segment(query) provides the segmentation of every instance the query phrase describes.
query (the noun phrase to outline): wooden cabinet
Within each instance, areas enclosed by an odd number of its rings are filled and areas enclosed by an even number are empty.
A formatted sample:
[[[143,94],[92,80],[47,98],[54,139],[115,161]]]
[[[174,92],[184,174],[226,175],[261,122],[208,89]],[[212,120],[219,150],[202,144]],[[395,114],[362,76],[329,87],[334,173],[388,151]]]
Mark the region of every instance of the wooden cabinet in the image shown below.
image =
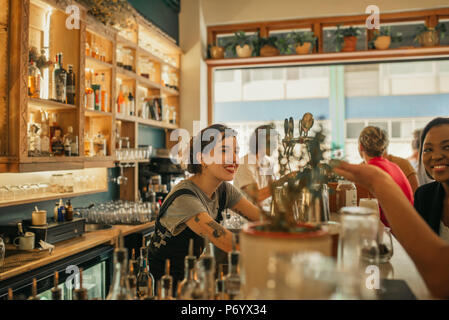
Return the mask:
[[[145,125],[166,130],[177,129],[179,122],[179,68],[181,51],[175,42],[135,12],[135,21],[130,29],[118,29],[107,27],[88,15],[86,9],[74,2],[80,9],[80,28],[67,28],[66,23],[69,16],[56,0],[0,0],[2,7],[6,7],[6,14],[0,14],[0,42],[8,44],[0,48],[0,93],[2,97],[0,101],[0,172],[15,172],[72,169],[91,167],[113,167],[116,163],[116,144],[117,128],[126,128],[127,135],[132,128],[133,147],[146,142],[138,140],[138,125]],[[28,94],[29,51],[33,46],[54,63],[57,53],[63,53],[63,67],[67,70],[70,64],[76,77],[74,104],[53,101],[53,65],[41,69],[41,93],[31,99]],[[78,156],[52,156],[30,152],[29,132],[30,120],[38,123],[49,117],[49,126],[54,118],[64,134],[72,127],[74,136],[78,137]],[[99,108],[86,109],[86,89],[88,85],[100,81],[102,85],[101,96],[104,102]],[[116,109],[120,86],[127,96],[133,99],[135,106],[132,114]],[[100,135],[105,143],[105,152],[96,154],[90,152],[93,140]],[[157,98],[160,105],[153,117],[147,104]]]

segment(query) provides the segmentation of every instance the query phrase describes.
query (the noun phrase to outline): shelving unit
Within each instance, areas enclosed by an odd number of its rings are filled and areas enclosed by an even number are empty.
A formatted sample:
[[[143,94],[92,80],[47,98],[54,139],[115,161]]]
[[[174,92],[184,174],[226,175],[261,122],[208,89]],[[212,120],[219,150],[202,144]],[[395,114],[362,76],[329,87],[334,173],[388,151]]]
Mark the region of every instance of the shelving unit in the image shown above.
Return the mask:
[[[178,128],[179,118],[173,123],[142,117],[142,102],[146,99],[161,98],[170,105],[179,116],[179,93],[164,86],[160,70],[166,65],[176,72],[179,77],[181,51],[174,41],[145,19],[135,10],[135,20],[130,30],[107,27],[88,14],[86,9],[80,6],[80,29],[69,30],[65,25],[68,16],[63,5],[53,0],[18,0],[9,2],[9,51],[16,53],[10,55],[8,63],[11,67],[7,82],[16,84],[10,89],[7,106],[2,108],[9,116],[6,153],[0,154],[0,172],[29,172],[116,166],[116,131],[123,137],[128,136],[133,149],[146,142],[138,140],[139,124],[167,131]],[[57,53],[62,52],[64,69],[71,63],[76,77],[76,93],[74,106],[52,101],[52,82],[53,66],[46,69],[43,74],[45,88],[39,99],[28,97],[28,51],[32,47],[47,49],[47,58],[53,60]],[[59,125],[65,133],[70,125],[73,129],[74,135],[78,136],[78,157],[32,157],[28,155],[28,122],[32,113],[35,120],[39,119],[41,110],[46,113],[57,115]],[[108,102],[103,109],[88,110],[85,105],[86,82],[96,75],[100,76]],[[135,98],[136,114],[132,116],[117,113],[116,104],[120,84],[125,85]],[[86,155],[86,132],[91,138],[100,132],[106,139],[107,155],[90,157]],[[138,164],[146,161],[133,161],[134,167],[125,170],[128,177],[128,187],[121,194],[122,199],[135,200],[138,196]],[[133,72],[118,65],[118,56],[121,47],[131,50]],[[146,44],[155,44],[156,54]],[[6,65],[1,69],[8,70]],[[2,151],[5,145],[0,145]]]

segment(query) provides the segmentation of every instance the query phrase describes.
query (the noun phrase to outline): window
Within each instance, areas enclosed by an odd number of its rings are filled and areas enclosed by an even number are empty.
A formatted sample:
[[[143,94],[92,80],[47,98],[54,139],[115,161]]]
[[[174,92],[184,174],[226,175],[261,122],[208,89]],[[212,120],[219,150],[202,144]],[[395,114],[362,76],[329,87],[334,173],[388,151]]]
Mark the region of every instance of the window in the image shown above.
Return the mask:
[[[234,70],[217,70],[215,74],[215,81],[218,82],[233,82],[234,80]]]
[[[356,122],[354,123],[348,122],[346,126],[346,138],[349,139],[358,139],[359,136],[361,131],[362,131],[365,126],[365,123],[363,122]]]

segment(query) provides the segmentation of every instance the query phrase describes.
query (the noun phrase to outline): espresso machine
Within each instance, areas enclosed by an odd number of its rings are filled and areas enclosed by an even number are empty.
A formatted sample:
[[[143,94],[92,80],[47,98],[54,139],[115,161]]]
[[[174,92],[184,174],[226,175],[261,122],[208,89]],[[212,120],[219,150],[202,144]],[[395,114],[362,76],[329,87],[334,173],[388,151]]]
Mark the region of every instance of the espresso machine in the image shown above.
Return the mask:
[[[177,160],[171,156],[169,149],[154,149],[150,158],[150,163],[139,163],[139,191],[144,202],[145,201],[150,201],[149,196],[150,191],[155,191],[157,198],[161,197],[162,202],[167,195],[175,185],[186,177],[185,171]]]

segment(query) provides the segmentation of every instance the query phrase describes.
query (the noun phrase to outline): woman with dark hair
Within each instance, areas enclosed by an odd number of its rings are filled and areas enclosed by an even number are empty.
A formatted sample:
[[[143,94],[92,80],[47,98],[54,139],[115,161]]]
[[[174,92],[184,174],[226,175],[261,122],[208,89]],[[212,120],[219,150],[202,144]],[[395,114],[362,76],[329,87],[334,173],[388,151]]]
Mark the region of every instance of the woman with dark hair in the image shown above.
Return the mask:
[[[191,139],[189,147],[189,161],[187,169],[193,176],[177,184],[167,196],[156,219],[155,230],[152,236],[149,252],[149,262],[150,270],[156,280],[160,279],[164,273],[165,260],[170,258],[170,273],[174,279],[174,291],[178,282],[184,278],[184,259],[188,252],[190,238],[194,240],[194,254],[199,257],[204,247],[204,238],[208,238],[215,246],[226,252],[232,251],[232,233],[220,225],[222,218],[221,212],[228,207],[251,221],[256,221],[260,219],[260,213],[259,209],[243,197],[239,190],[227,181],[232,181],[238,166],[237,156],[238,150],[235,131],[223,125],[216,124],[204,129],[195,137]]]
[[[433,179],[429,178],[426,173],[424,168],[420,163],[419,157],[420,143],[420,139],[422,131],[422,129],[416,129],[413,133],[413,138],[412,145],[411,143],[413,153],[412,154],[408,159],[412,166],[416,172],[417,173],[418,185],[419,186],[429,183],[433,181]]]
[[[385,131],[377,127],[369,126],[363,129],[359,137],[359,155],[363,158],[365,163],[378,167],[389,174],[401,189],[412,205],[413,203],[413,192],[410,183],[405,175],[398,165],[388,160],[382,156],[385,152],[389,143],[388,137]],[[384,215],[381,206],[380,211],[380,218],[385,226],[390,227],[387,219]]]
[[[249,153],[243,157],[234,179],[234,185],[241,190],[252,200],[258,204],[271,196],[270,184],[273,180],[273,165],[269,157],[270,157],[276,148],[277,138],[277,133],[273,125],[262,125],[255,129],[250,138]]]
[[[415,194],[415,208],[434,231],[441,237],[449,242],[449,118],[438,117],[428,123],[422,132],[420,142],[419,161],[424,167],[427,175],[436,181],[424,185],[418,188]]]

